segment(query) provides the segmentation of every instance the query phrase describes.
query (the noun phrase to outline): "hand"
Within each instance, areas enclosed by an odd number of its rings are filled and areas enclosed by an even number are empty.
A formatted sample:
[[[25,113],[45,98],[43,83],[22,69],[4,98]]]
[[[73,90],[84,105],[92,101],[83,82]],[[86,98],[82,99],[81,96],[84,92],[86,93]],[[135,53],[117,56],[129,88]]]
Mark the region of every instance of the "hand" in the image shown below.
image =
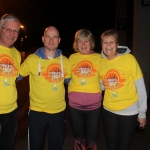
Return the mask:
[[[146,122],[146,118],[138,118],[138,122],[140,123],[140,127],[143,128],[145,128]]]

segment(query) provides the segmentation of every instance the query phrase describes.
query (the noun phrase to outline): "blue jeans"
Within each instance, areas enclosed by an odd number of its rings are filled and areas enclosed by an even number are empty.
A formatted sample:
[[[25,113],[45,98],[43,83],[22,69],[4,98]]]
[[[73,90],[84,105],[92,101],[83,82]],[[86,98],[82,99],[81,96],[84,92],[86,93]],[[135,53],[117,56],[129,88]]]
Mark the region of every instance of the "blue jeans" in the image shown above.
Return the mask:
[[[18,109],[15,109],[15,110],[9,113],[5,114],[0,114],[0,150],[13,150],[15,135],[17,130],[18,120],[17,121],[18,113]]]
[[[130,150],[132,143],[136,127],[137,123],[137,119],[138,115],[137,114],[135,115],[128,116],[118,115],[108,111],[104,109],[103,108],[104,125],[106,134],[107,144],[108,150]]]
[[[29,134],[30,150],[43,150],[45,142],[46,134],[48,131],[48,144],[49,150],[62,150],[62,148],[64,140],[66,128],[66,112],[65,110],[61,112],[53,114],[49,114],[44,112],[39,112],[31,110],[30,110],[28,118],[29,128]]]

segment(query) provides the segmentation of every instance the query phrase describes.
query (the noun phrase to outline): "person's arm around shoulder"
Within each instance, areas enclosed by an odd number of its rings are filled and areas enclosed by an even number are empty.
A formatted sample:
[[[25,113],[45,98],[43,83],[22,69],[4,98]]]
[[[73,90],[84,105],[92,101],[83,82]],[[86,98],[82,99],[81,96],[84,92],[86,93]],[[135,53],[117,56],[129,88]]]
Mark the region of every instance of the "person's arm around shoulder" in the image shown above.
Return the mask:
[[[29,65],[30,67],[29,58],[28,56],[20,66],[19,71],[19,78],[18,76],[17,81],[22,80],[24,77],[29,75],[30,72]]]
[[[17,82],[23,79],[25,77],[23,76],[19,74],[19,75],[16,80],[16,82]]]
[[[70,63],[68,58],[66,58],[66,68],[65,66],[66,70],[65,68],[66,72],[65,79],[64,80],[67,85],[68,85],[71,79],[71,68]]]

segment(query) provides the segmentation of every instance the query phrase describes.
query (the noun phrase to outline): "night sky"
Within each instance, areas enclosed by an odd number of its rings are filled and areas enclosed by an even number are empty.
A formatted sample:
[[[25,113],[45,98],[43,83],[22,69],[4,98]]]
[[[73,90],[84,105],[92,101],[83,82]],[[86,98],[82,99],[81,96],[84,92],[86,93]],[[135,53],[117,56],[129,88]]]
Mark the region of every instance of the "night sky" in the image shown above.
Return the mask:
[[[23,49],[27,51],[30,49],[35,49],[44,45],[41,41],[41,38],[43,34],[44,29],[49,26],[52,25],[56,26],[59,29],[61,38],[62,38],[59,48],[65,53],[69,55],[69,54],[73,52],[72,47],[75,32],[80,29],[83,28],[89,29],[93,34],[95,38],[96,42],[96,46],[95,50],[100,52],[100,36],[103,31],[110,29],[115,28],[115,0],[99,0],[101,1],[96,0],[86,1],[82,0],[78,1],[66,0],[27,0],[0,0],[0,16],[6,13],[10,13],[16,15],[20,19],[21,23],[25,28],[21,30],[18,40],[16,43],[16,47],[20,50],[20,41],[21,37],[27,36],[27,39],[24,39],[23,44]]]

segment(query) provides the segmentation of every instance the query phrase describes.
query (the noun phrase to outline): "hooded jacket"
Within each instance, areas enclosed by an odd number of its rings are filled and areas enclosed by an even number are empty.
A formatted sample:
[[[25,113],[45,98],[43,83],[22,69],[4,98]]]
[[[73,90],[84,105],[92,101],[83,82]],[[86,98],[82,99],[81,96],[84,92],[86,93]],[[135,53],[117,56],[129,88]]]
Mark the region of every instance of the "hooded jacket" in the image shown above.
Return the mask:
[[[124,46],[118,46],[116,58],[112,59],[113,60],[108,60],[106,55],[105,55],[103,51],[101,51],[101,55],[103,58],[101,62],[101,68],[100,70],[101,78],[105,88],[104,103],[103,101],[104,108],[114,113],[121,115],[130,115],[139,114],[139,118],[145,118],[146,116],[147,104],[147,95],[142,72],[138,63],[135,58],[132,54],[130,54],[131,50],[128,47]]]
[[[70,78],[70,70],[68,58],[62,55],[62,51],[59,49],[57,49],[54,58],[50,59],[46,57],[44,51],[44,47],[37,49],[37,51],[33,54],[29,55],[21,65],[19,72],[20,76],[25,76],[29,75],[30,89],[30,109],[36,111],[44,112],[49,113],[57,113],[62,111],[66,108],[65,95],[64,81],[66,78],[66,80]]]

